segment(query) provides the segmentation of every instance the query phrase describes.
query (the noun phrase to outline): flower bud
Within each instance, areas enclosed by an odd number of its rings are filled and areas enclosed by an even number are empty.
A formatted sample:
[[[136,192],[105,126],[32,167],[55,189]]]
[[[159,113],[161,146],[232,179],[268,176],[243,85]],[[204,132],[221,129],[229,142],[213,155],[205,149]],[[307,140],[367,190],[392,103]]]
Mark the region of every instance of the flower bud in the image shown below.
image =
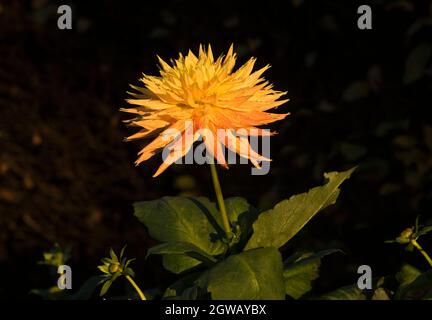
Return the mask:
[[[111,274],[113,274],[119,271],[120,269],[120,265],[117,263],[112,263],[110,264],[108,269]]]
[[[413,232],[412,228],[406,228],[408,229],[403,230],[400,235],[401,238],[404,238],[409,239],[413,233]]]

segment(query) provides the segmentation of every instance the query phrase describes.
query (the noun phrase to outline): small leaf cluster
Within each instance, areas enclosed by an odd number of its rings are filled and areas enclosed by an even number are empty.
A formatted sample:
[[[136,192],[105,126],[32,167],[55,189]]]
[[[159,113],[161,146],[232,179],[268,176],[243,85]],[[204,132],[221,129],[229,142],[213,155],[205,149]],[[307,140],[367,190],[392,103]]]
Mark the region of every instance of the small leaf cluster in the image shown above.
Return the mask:
[[[131,262],[136,259],[128,259],[124,257],[125,247],[121,251],[119,256],[113,251],[112,247],[109,252],[109,257],[101,258],[102,265],[98,265],[98,269],[103,273],[102,280],[98,283],[103,286],[101,287],[100,296],[105,295],[114,281],[118,278],[122,276],[134,276],[134,272],[129,266]]]
[[[49,251],[45,252],[43,252],[43,260],[39,261],[38,264],[43,265],[49,266],[56,267],[56,268],[61,265],[65,265],[67,262],[71,257],[71,248],[69,247],[64,248],[66,249],[61,248],[59,244],[57,242]]]
[[[407,251],[413,251],[414,247],[413,246],[413,241],[416,241],[421,237],[427,234],[432,231],[432,226],[426,226],[419,224],[419,217],[420,219],[419,215],[416,219],[415,224],[414,226],[404,229],[400,234],[400,235],[393,240],[389,240],[385,242],[388,243],[397,243],[402,244],[407,246],[405,247]]]

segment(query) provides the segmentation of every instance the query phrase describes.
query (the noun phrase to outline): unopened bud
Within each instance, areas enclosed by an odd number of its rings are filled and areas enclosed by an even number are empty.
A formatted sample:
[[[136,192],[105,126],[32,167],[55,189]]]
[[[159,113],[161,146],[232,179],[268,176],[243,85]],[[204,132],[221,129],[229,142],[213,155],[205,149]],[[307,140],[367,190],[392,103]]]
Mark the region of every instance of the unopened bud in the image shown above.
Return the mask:
[[[120,269],[120,265],[116,263],[111,263],[113,264],[110,264],[108,269],[111,274],[113,274],[119,271]]]
[[[400,235],[401,238],[404,238],[409,239],[413,233],[413,232],[412,228],[406,228],[408,229],[403,230]]]

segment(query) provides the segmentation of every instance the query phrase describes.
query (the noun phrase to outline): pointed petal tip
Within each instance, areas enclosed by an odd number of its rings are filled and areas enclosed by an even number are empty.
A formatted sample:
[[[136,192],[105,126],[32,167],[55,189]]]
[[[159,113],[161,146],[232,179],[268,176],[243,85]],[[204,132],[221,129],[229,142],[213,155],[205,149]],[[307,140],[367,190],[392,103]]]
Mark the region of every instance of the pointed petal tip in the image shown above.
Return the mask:
[[[229,170],[229,167],[227,163],[223,164],[220,164],[222,168],[223,168],[227,170]]]
[[[162,163],[155,173],[154,173],[152,177],[155,178],[161,174],[170,166],[165,163]]]

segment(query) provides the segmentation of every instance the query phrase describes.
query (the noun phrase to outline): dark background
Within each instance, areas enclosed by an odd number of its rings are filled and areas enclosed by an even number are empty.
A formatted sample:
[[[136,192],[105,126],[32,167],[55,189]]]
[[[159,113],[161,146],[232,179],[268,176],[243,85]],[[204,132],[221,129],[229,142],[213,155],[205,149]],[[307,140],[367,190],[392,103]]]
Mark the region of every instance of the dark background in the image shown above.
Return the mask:
[[[400,246],[384,244],[414,222],[419,213],[427,223],[432,209],[432,126],[430,114],[432,32],[432,1],[369,1],[295,0],[280,2],[204,1],[61,1],[0,1],[0,298],[29,298],[29,289],[55,285],[46,270],[35,263],[56,242],[63,246],[72,245],[73,285],[77,287],[97,271],[96,267],[111,245],[117,249],[128,243],[128,256],[138,258],[134,265],[138,282],[145,288],[165,286],[176,278],[163,270],[157,258],[144,259],[148,247],[154,244],[143,227],[133,216],[132,202],[153,199],[164,195],[195,194],[214,198],[209,170],[206,166],[187,165],[171,167],[157,179],[151,177],[160,163],[158,156],[137,168],[132,165],[144,141],[125,143],[122,138],[133,133],[120,122],[126,117],[117,110],[124,106],[128,84],[137,84],[142,72],[157,74],[156,54],[168,60],[189,49],[196,51],[200,43],[211,43],[215,55],[223,54],[233,42],[241,64],[251,56],[258,57],[257,67],[270,63],[273,67],[265,74],[278,90],[287,91],[291,101],[279,109],[293,115],[271,126],[280,133],[272,139],[272,161],[270,173],[265,176],[250,176],[250,166],[237,165],[219,173],[225,196],[244,196],[256,207],[267,208],[279,201],[323,182],[323,173],[359,165],[358,171],[344,184],[337,204],[317,216],[284,250],[287,255],[295,250],[319,250],[332,247],[342,248],[347,254],[325,258],[322,271],[323,275],[316,285],[318,293],[356,282],[358,264],[369,264],[376,276],[394,273],[404,260],[424,269],[426,265],[419,254],[404,252]],[[73,10],[73,30],[57,29],[58,4],[70,4]],[[359,30],[357,8],[361,4],[372,5],[373,30]],[[432,250],[432,241],[422,241],[426,250]]]

